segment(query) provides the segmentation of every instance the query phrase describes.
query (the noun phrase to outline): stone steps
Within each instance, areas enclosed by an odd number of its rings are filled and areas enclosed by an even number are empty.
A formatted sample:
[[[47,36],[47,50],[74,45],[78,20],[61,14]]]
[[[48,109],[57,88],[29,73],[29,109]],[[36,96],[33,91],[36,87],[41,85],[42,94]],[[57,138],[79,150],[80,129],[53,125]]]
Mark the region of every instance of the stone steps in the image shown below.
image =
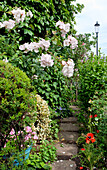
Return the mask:
[[[52,169],[53,170],[76,170],[76,162],[71,160],[71,159],[73,155],[77,155],[78,149],[76,142],[79,136],[79,126],[80,126],[78,122],[77,123],[77,118],[74,116],[81,111],[80,110],[77,106],[72,106],[69,108],[72,108],[73,112],[73,117],[65,118],[61,119],[59,125],[59,132],[58,137],[59,135],[59,140],[55,145],[55,146],[57,150],[57,161],[56,161],[51,165]]]
[[[74,161],[68,160],[58,160],[58,161],[53,163],[51,167],[52,167],[52,170],[76,170],[76,163]]]
[[[77,118],[75,117],[70,117],[68,118],[64,118],[59,121],[62,123],[77,123]]]
[[[77,154],[78,150],[77,145],[75,144],[66,144],[64,143],[60,144],[62,143],[57,143],[55,146],[57,150],[57,156],[58,160],[68,160],[72,158],[72,156]]]
[[[72,144],[72,143],[76,143],[77,140],[79,136],[78,132],[65,132],[61,131],[58,136],[59,136],[59,140],[62,142]]]
[[[58,130],[65,132],[78,132],[79,130],[79,124],[75,123],[67,122],[69,123],[60,123],[60,129]]]

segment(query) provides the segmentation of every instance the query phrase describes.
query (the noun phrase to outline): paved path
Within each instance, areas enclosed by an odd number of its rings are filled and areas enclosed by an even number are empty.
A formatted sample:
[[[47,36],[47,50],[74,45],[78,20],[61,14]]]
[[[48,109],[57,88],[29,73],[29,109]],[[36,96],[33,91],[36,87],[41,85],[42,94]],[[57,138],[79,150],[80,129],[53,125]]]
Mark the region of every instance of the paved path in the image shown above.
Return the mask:
[[[65,118],[60,120],[60,125],[59,138],[59,142],[56,143],[55,146],[57,149],[57,161],[56,161],[51,165],[52,169],[53,170],[76,170],[76,165],[75,161],[73,161],[71,160],[72,156],[77,154],[78,150],[78,148],[76,142],[78,138],[79,134],[78,132],[79,130],[79,125],[77,121],[77,117],[76,119],[75,114],[76,113],[78,112],[78,108],[74,106],[71,106],[74,111],[73,116],[74,117]]]

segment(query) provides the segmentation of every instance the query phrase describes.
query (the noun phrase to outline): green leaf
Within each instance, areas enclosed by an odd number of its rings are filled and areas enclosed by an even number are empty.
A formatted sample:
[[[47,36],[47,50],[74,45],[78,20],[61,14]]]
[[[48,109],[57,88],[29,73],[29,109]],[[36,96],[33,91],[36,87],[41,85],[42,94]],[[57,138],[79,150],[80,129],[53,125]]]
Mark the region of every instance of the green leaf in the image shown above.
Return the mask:
[[[31,36],[34,34],[31,30],[25,29],[24,30],[24,34],[29,34]]]

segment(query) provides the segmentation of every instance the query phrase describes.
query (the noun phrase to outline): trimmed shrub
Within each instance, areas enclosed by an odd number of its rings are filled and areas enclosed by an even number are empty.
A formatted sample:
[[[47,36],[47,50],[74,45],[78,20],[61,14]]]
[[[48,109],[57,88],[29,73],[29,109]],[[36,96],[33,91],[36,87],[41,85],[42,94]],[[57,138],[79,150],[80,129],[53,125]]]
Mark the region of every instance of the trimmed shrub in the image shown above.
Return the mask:
[[[20,131],[24,129],[25,123],[28,123],[32,121],[25,115],[29,112],[36,111],[36,99],[33,94],[35,94],[37,93],[32,91],[34,90],[30,83],[30,80],[25,73],[18,68],[17,68],[13,66],[9,63],[3,62],[5,61],[0,61],[0,130],[0,140],[1,138],[0,145],[0,149],[5,146],[6,140],[6,139],[12,129],[12,127],[15,131],[15,135],[17,135],[18,131]],[[21,146],[22,139],[22,135],[21,138],[20,143],[18,143],[19,147]]]

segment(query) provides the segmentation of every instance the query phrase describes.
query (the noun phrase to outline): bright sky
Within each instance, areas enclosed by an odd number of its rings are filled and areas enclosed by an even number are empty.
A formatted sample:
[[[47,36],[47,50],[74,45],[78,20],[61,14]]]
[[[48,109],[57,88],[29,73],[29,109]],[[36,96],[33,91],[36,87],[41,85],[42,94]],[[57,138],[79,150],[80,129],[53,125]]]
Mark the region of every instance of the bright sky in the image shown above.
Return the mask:
[[[105,54],[107,57],[107,0],[76,0],[76,3],[80,3],[81,4],[83,3],[85,7],[84,8],[80,14],[76,15],[76,20],[77,24],[76,27],[75,27],[78,32],[79,33],[83,33],[81,34],[88,33],[95,33],[94,23],[95,24],[97,20],[99,24],[100,24],[98,38],[98,45],[99,43],[98,47],[101,48],[101,52]],[[93,50],[96,54],[96,49],[94,49]]]

